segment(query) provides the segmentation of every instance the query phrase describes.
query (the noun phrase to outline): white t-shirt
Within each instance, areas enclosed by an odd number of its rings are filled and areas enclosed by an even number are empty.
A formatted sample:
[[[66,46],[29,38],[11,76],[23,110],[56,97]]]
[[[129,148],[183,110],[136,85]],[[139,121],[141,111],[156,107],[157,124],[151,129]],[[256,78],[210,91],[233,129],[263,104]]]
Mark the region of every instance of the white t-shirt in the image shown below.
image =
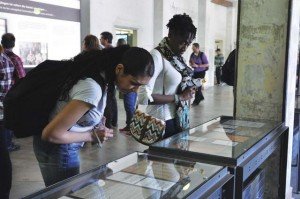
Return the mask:
[[[78,81],[72,88],[69,92],[69,97],[68,101],[58,101],[53,111],[50,116],[51,121],[66,105],[66,104],[72,100],[78,100],[83,101],[92,105],[93,105],[92,109],[85,113],[69,131],[78,132],[84,132],[92,129],[96,125],[100,122],[103,116],[106,103],[106,94],[107,96],[106,90],[103,94],[101,87],[96,81],[91,78],[86,78],[86,79]]]
[[[168,60],[162,57],[161,53],[158,50],[154,49],[150,52],[153,57],[155,69],[154,74],[150,81],[148,85],[140,87],[138,94],[139,104],[143,105],[147,105],[146,112],[147,113],[155,117],[166,121],[175,118],[176,107],[174,102],[162,105],[148,105],[148,101],[152,102],[153,100],[150,94],[163,94],[163,87],[165,91],[164,95],[175,95],[178,87],[182,79],[181,75]],[[176,60],[177,64],[180,68],[185,69],[180,62]],[[164,65],[162,64],[164,60]]]

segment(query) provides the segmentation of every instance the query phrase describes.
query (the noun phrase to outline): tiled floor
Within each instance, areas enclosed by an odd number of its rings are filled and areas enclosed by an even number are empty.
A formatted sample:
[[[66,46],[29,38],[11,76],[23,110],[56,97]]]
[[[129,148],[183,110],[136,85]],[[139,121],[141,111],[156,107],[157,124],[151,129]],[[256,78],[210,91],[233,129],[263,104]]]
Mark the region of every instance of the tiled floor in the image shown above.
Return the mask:
[[[32,138],[19,139],[15,141],[21,145],[21,149],[22,150],[10,153],[13,166],[13,181],[11,193],[11,198],[13,199],[22,197],[34,192],[43,188],[44,186],[40,171],[32,149]],[[85,171],[116,159],[135,151],[142,151],[148,148],[138,143],[131,138],[117,132],[116,132],[114,138],[104,144],[103,148],[100,149],[94,146],[93,147],[89,144],[81,150],[81,172]],[[216,87],[206,89],[204,92],[205,100],[195,107],[192,107],[191,112],[191,125],[194,126],[209,120],[220,115],[233,115],[233,96],[232,87],[226,86],[214,86]],[[119,127],[124,127],[125,123],[125,113],[122,101],[118,100],[119,114]]]

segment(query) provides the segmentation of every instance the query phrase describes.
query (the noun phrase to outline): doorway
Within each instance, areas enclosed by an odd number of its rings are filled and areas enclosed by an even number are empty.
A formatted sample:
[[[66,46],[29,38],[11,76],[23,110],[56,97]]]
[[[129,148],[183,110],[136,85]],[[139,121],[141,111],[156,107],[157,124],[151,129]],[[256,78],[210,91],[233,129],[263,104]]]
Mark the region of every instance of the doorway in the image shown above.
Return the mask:
[[[133,46],[137,46],[137,30],[133,29],[119,28],[115,28],[116,34],[116,38],[115,43],[116,41],[115,45],[117,43],[118,39],[124,39],[128,45]]]

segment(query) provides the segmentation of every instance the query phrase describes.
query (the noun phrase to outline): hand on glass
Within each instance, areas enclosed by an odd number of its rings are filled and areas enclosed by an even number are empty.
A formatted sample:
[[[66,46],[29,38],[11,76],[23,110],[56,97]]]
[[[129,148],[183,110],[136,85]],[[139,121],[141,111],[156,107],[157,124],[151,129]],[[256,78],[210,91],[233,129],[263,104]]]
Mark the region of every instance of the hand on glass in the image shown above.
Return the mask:
[[[100,127],[96,127],[94,130],[94,131],[98,136],[101,142],[102,143],[110,138],[112,138],[114,136],[113,133],[113,129],[110,129],[104,126],[98,126]]]
[[[110,129],[105,126],[106,119],[107,118],[103,117],[100,123],[92,130],[93,134],[93,139],[97,141],[100,148],[102,147],[102,143],[110,138],[114,137],[113,136],[113,129]]]

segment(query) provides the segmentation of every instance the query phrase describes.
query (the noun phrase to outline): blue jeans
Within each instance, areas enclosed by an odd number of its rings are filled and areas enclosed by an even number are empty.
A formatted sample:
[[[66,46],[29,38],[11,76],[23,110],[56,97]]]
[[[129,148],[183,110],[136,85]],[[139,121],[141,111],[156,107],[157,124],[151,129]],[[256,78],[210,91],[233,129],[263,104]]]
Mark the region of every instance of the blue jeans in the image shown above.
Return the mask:
[[[12,146],[13,144],[12,142],[13,134],[12,130],[7,129],[3,127],[3,129],[2,129],[5,142],[5,143],[7,147],[8,148]]]
[[[133,116],[134,112],[136,108],[135,105],[136,105],[137,93],[135,92],[132,92],[124,94],[124,106],[126,113],[126,126],[129,127],[130,125],[131,120]]]
[[[51,143],[41,140],[41,136],[34,136],[33,141],[33,146],[35,155],[39,163],[39,166],[46,186],[49,186],[63,180],[73,176],[79,173],[80,164],[79,159],[79,154],[78,154],[81,144],[77,143],[67,144],[55,144]]]

